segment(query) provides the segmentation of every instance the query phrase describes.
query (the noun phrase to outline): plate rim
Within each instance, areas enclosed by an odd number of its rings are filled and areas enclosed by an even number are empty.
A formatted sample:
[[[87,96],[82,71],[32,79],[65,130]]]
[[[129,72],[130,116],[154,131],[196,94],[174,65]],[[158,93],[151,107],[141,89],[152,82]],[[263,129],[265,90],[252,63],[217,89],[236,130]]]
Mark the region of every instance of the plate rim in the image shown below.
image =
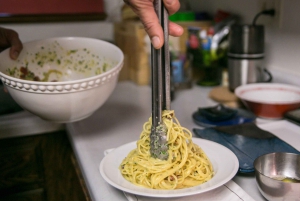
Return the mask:
[[[101,176],[108,184],[117,189],[125,192],[142,196],[162,198],[167,198],[165,197],[171,198],[188,196],[198,194],[204,193],[215,189],[225,184],[229,181],[238,173],[239,165],[238,159],[234,153],[231,150],[224,146],[218,143],[209,140],[193,137],[192,140],[194,143],[201,147],[198,143],[206,143],[213,144],[213,146],[216,146],[224,150],[227,150],[228,153],[230,153],[233,164],[232,170],[229,175],[226,176],[222,181],[218,183],[203,189],[196,189],[191,191],[183,192],[180,191],[186,191],[186,189],[192,190],[190,189],[195,188],[196,188],[200,185],[194,187],[181,189],[169,190],[150,189],[142,187],[136,186],[133,187],[142,188],[149,191],[153,191],[152,193],[139,191],[127,188],[125,188],[122,186],[112,181],[106,174],[103,169],[105,164],[105,160],[109,157],[108,153],[101,161],[98,168]],[[132,144],[136,144],[137,141],[133,141],[128,143],[127,143],[120,146],[114,149],[110,154],[117,150],[117,149],[121,149]],[[124,181],[130,183],[128,184],[135,185],[133,184],[132,184],[124,178],[122,177]],[[168,193],[171,191],[173,192],[178,191],[175,193],[171,193],[173,194]],[[162,194],[163,190],[164,191],[166,192]],[[154,193],[156,192],[154,191],[158,192],[160,193]],[[215,159],[210,159],[213,160]]]

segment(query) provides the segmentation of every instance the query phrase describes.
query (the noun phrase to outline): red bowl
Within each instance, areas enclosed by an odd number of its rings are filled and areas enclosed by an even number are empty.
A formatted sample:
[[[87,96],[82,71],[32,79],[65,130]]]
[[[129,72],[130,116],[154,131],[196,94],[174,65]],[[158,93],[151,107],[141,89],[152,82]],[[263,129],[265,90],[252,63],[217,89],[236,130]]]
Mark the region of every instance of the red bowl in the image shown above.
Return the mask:
[[[285,84],[267,83],[257,83],[251,84],[243,85],[237,88],[236,88],[235,92],[236,96],[240,99],[247,108],[253,112],[256,116],[269,119],[278,119],[283,118],[284,113],[288,111],[296,109],[300,107],[300,87]]]

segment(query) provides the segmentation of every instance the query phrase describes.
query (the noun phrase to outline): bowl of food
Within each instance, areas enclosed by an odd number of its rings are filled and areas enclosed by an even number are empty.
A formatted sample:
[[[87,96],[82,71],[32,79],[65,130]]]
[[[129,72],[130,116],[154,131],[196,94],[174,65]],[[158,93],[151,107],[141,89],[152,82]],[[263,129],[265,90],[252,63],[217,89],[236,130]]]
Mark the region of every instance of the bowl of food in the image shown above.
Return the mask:
[[[28,42],[23,44],[23,49],[17,60],[10,59],[8,49],[0,53],[0,77],[13,99],[23,108],[45,120],[62,123],[77,121],[86,118],[95,112],[106,101],[113,91],[117,83],[119,73],[123,65],[124,56],[121,50],[111,43],[98,39],[79,37],[58,37]]]
[[[263,155],[257,158],[254,162],[255,173],[256,181],[258,188],[262,195],[268,200],[276,201],[283,200],[300,200],[300,195],[299,191],[300,187],[300,155],[292,153],[271,153],[269,154]]]
[[[235,94],[243,103],[243,104],[257,116],[262,118],[273,119],[279,119],[283,117],[284,113],[288,112],[288,111],[296,109],[300,107],[300,87],[295,86],[286,84],[268,83],[254,83],[252,84],[248,84],[240,86],[235,89]]]

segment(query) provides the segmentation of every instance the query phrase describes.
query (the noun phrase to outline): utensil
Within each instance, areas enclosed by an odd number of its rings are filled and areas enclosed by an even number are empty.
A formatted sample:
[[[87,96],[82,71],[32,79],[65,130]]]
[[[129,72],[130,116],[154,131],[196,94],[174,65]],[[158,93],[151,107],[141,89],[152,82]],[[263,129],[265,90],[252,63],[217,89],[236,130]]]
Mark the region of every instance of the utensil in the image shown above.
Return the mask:
[[[261,193],[266,199],[274,201],[285,200],[300,200],[300,195],[299,191],[300,187],[300,155],[291,153],[279,153],[278,152],[264,155],[257,158],[254,162],[256,180],[258,188]]]
[[[155,0],[154,3],[155,9],[160,23],[164,32],[164,43],[163,47],[159,49],[155,49],[152,44],[151,49],[152,89],[152,125],[150,139],[150,146],[151,157],[158,158],[164,160],[168,159],[167,133],[167,129],[163,122],[162,117],[162,110],[170,110],[170,93],[170,60],[169,56],[168,35],[168,13],[163,4],[163,0]]]
[[[253,84],[248,84],[240,86],[235,90],[235,94],[243,103],[247,108],[253,112],[256,116],[269,119],[279,119],[283,117],[284,113],[291,110],[296,109],[300,107],[300,88],[296,86],[286,84],[268,83],[251,83]]]

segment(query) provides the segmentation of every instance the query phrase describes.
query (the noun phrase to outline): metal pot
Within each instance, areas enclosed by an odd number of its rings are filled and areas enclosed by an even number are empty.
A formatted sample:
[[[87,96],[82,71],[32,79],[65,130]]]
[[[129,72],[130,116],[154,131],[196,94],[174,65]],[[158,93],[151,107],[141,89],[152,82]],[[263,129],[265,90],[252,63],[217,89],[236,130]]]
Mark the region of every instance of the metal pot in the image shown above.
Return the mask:
[[[229,38],[228,59],[228,66],[229,88],[233,92],[238,86],[250,83],[265,82],[269,82],[272,80],[272,76],[270,72],[266,70],[263,66],[264,52],[264,26],[260,25],[235,25],[230,26]]]
[[[254,59],[250,59],[236,58],[229,57],[228,60],[228,69],[229,87],[230,91],[234,91],[237,87],[245,84],[261,82],[271,82],[272,78],[271,74],[267,69],[263,68],[263,58]]]
[[[263,54],[264,52],[264,26],[262,25],[239,25],[235,24],[230,27],[229,38],[229,47],[228,52],[232,54],[241,55],[252,55]]]

